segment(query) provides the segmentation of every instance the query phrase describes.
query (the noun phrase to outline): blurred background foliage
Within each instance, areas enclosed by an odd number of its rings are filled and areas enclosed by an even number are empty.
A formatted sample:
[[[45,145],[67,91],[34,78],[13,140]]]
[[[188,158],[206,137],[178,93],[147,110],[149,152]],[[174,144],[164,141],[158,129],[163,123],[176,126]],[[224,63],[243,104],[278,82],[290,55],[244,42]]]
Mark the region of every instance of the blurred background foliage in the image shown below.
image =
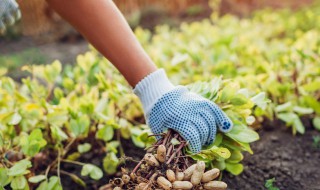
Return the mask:
[[[142,0],[131,1],[115,0],[118,6],[122,10],[140,42],[157,65],[166,69],[170,78],[176,84],[189,84],[199,80],[208,81],[221,75],[227,84],[219,94],[225,100],[220,102],[224,109],[247,116],[242,121],[256,130],[266,118],[272,120],[276,118],[282,120],[286,125],[291,127],[293,134],[306,132],[304,123],[299,119],[303,116],[312,119],[312,125],[320,131],[320,94],[319,90],[320,78],[320,36],[320,1],[278,1],[256,0],[181,0],[177,1],[167,0],[158,1]],[[11,112],[2,116],[3,125],[6,133],[19,139],[15,134],[15,126],[21,121],[21,130],[25,132],[38,121],[33,121],[35,113],[42,129],[53,132],[51,143],[58,141],[62,143],[58,150],[64,147],[67,136],[75,136],[91,134],[89,119],[106,125],[97,125],[97,138],[109,143],[102,152],[108,153],[102,164],[106,172],[113,173],[120,160],[115,155],[123,151],[116,142],[109,142],[116,136],[118,142],[121,134],[125,139],[132,137],[135,146],[142,147],[151,142],[146,141],[147,134],[145,125],[140,125],[143,121],[141,109],[136,97],[130,93],[131,89],[125,82],[123,77],[103,58],[95,50],[89,50],[88,45],[79,34],[48,7],[43,0],[19,0],[23,15],[21,22],[9,29],[7,35],[0,38],[0,74],[4,97],[1,105],[6,105]],[[238,156],[237,160],[222,160],[222,169],[226,169],[232,173],[239,174],[243,169],[242,165],[236,164],[242,160],[243,156]],[[218,83],[198,83],[191,87],[205,96],[214,97],[208,90]],[[36,131],[27,137],[24,133],[24,142],[30,142],[35,135],[36,153],[43,147],[42,136],[37,135],[40,131]],[[78,153],[69,155],[68,159],[76,160],[92,147],[80,141]],[[241,134],[244,140],[252,139],[249,143],[259,138],[251,129]],[[31,148],[21,143],[25,155],[34,156]],[[16,99],[21,110],[22,116],[17,112],[12,97]],[[61,60],[45,66],[32,66],[49,63],[56,59]],[[246,143],[241,150],[252,151]],[[48,115],[44,123],[42,112]],[[14,78],[17,82],[5,76],[5,73]],[[242,155],[232,149],[232,154]],[[110,116],[117,119],[111,121]],[[230,107],[229,102],[236,106]]]
[[[23,64],[30,63],[38,64],[51,62],[56,58],[64,62],[75,62],[74,58],[78,53],[82,53],[87,50],[87,46],[80,35],[68,24],[64,21],[42,0],[18,0],[23,16],[21,21],[16,25],[9,28],[6,36],[0,36],[0,59],[1,65],[9,66],[9,70],[13,70]],[[181,22],[188,22],[200,20],[210,17],[210,15],[221,16],[227,14],[232,14],[241,17],[250,17],[254,10],[265,8],[280,9],[299,9],[305,6],[311,6],[315,3],[311,0],[296,1],[290,0],[277,1],[275,0],[183,0],[176,1],[164,0],[138,0],[132,1],[118,0],[114,0],[127,19],[131,27],[135,28],[139,26],[149,29],[153,31],[155,26],[165,24],[174,27],[178,27]],[[21,57],[29,57],[23,62]],[[64,50],[72,49],[68,53]],[[34,56],[36,51],[38,56]]]

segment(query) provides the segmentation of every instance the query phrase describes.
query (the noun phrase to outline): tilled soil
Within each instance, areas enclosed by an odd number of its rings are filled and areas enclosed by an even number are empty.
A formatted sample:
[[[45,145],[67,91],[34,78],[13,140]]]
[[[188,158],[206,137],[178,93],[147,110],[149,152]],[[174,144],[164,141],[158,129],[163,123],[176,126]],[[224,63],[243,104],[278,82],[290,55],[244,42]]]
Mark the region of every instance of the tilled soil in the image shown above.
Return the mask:
[[[222,180],[228,184],[228,190],[265,190],[264,185],[267,179],[276,178],[274,185],[282,190],[320,190],[320,171],[319,167],[320,155],[320,149],[315,147],[313,139],[314,136],[320,136],[320,132],[316,131],[311,125],[310,120],[304,120],[305,125],[308,126],[304,135],[299,135],[293,136],[291,132],[291,128],[286,128],[282,122],[277,122],[273,124],[265,123],[263,128],[259,132],[260,136],[260,140],[252,144],[254,155],[246,154],[243,163],[245,167],[244,172],[238,176],[234,176],[224,171]],[[85,182],[89,185],[85,188],[81,187],[77,185],[68,177],[62,179],[65,189],[74,189],[75,187],[78,189],[98,189],[98,187],[108,182],[111,176],[106,176],[98,182],[85,177]],[[133,143],[126,141],[122,143],[127,156],[131,156],[136,160],[140,160],[145,153],[144,150],[134,147]],[[93,157],[91,161],[98,165],[102,157]],[[80,172],[80,168],[74,168],[74,173],[79,174]],[[86,161],[90,161],[89,157]],[[69,172],[72,168],[68,168]]]
[[[243,163],[245,167],[244,172],[238,176],[233,176],[230,174],[225,173],[223,180],[227,183],[230,190],[255,190],[266,189],[264,186],[266,180],[272,178],[276,178],[274,185],[282,190],[320,190],[320,172],[319,168],[320,154],[320,149],[315,147],[313,143],[313,136],[320,136],[320,133],[311,127],[307,127],[306,134],[294,136],[291,133],[291,128],[279,127],[283,123],[279,123],[275,125],[277,128],[273,129],[269,126],[265,126],[264,130],[259,131],[261,139],[258,141],[252,144],[254,155],[246,154]],[[309,122],[304,122],[307,126],[311,126]]]

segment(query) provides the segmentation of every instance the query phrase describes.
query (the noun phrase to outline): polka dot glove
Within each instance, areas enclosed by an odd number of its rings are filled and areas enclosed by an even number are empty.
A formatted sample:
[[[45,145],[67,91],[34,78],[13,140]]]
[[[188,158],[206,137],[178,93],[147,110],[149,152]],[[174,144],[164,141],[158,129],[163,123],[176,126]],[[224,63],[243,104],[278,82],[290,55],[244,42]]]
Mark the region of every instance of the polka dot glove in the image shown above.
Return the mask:
[[[15,21],[20,19],[21,15],[18,4],[17,4],[15,0],[0,0],[0,34],[5,32],[6,28],[6,25],[11,25],[15,23]]]
[[[134,92],[140,99],[142,103],[147,123],[154,134],[160,134],[168,128],[170,128],[176,131],[185,139],[189,142],[189,147],[192,152],[196,153],[200,152],[203,145],[209,145],[215,141],[216,132],[217,126],[223,132],[227,132],[231,130],[232,126],[232,122],[218,106],[212,102],[194,93],[188,91],[187,87],[179,86],[175,87],[168,79],[164,70],[160,69],[150,74],[137,84],[134,90]]]

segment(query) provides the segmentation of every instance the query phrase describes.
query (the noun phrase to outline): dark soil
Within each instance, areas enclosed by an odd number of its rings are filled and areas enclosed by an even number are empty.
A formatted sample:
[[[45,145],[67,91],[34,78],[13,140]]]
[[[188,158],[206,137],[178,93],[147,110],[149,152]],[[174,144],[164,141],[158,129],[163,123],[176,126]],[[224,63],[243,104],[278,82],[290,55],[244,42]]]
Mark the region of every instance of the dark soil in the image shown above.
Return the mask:
[[[274,185],[282,190],[320,190],[320,172],[319,167],[320,153],[320,149],[315,147],[313,143],[313,136],[320,136],[320,133],[311,127],[307,127],[306,133],[302,135],[293,136],[290,128],[285,128],[282,123],[277,123],[272,126],[276,126],[275,130],[270,124],[266,124],[264,130],[259,131],[261,139],[258,141],[252,144],[254,155],[246,154],[243,163],[245,167],[244,172],[238,176],[234,176],[226,173],[222,179],[227,183],[230,190],[238,190],[242,189],[247,190],[255,190],[266,189],[264,185],[267,179],[276,178]],[[305,121],[305,126],[311,126],[311,123]]]
[[[243,163],[245,167],[244,172],[238,176],[234,176],[224,171],[222,180],[228,184],[228,190],[265,190],[264,185],[267,179],[275,178],[274,186],[282,190],[320,190],[320,172],[319,167],[320,153],[320,149],[314,146],[313,137],[320,136],[320,133],[312,127],[309,118],[303,121],[307,127],[305,135],[292,136],[291,128],[286,128],[283,123],[277,122],[273,124],[269,123],[264,123],[264,128],[259,131],[260,136],[260,140],[252,144],[254,155],[246,154]],[[62,177],[63,186],[65,190],[74,189],[95,189],[107,183],[114,176],[106,176],[98,182],[87,178],[83,178],[88,186],[85,188],[75,184],[69,177]],[[136,148],[131,141],[124,141],[122,143],[126,155],[132,157],[136,160],[140,160],[146,152],[142,149]],[[100,165],[104,155],[97,156],[95,155],[85,155],[85,160],[95,164]],[[73,165],[64,164],[63,168],[68,171],[79,175],[81,168]],[[131,168],[136,164],[131,163],[125,166]]]
[[[77,165],[66,163],[62,163],[61,169],[77,175],[85,182],[87,186],[85,187],[75,183],[69,176],[63,176],[61,180],[64,190],[96,190],[100,187],[104,185],[109,183],[109,180],[116,176],[120,176],[122,175],[119,168],[119,172],[112,176],[110,175],[104,174],[104,177],[98,181],[93,180],[88,177],[84,177],[80,176],[81,171],[82,167]],[[141,160],[145,153],[144,149],[138,148],[135,146],[131,140],[126,140],[122,139],[121,141],[122,147],[124,151],[126,156],[130,157],[137,162]],[[92,151],[81,156],[80,161],[86,163],[91,163],[103,168],[102,163],[103,159],[106,155],[99,152],[93,153]],[[131,169],[133,169],[137,163],[132,161],[128,161],[120,167],[125,167]]]

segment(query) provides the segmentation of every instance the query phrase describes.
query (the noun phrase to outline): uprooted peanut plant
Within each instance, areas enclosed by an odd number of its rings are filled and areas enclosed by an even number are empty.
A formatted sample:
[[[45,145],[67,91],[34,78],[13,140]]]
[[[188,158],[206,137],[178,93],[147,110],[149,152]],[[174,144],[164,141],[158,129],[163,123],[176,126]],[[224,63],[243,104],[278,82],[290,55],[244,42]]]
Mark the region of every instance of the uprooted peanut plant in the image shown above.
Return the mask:
[[[164,136],[148,149],[148,153],[145,154],[144,157],[131,172],[126,169],[122,168],[122,177],[111,180],[110,183],[100,188],[100,190],[119,190],[123,189],[134,190],[143,190],[162,189],[166,190],[175,189],[193,189],[198,190],[202,189],[211,190],[223,190],[227,188],[227,184],[221,181],[214,180],[220,175],[220,169],[215,168],[205,171],[206,166],[204,161],[199,161],[196,163],[191,157],[187,155],[185,149],[187,146],[187,142],[177,133],[176,133],[170,129]]]

